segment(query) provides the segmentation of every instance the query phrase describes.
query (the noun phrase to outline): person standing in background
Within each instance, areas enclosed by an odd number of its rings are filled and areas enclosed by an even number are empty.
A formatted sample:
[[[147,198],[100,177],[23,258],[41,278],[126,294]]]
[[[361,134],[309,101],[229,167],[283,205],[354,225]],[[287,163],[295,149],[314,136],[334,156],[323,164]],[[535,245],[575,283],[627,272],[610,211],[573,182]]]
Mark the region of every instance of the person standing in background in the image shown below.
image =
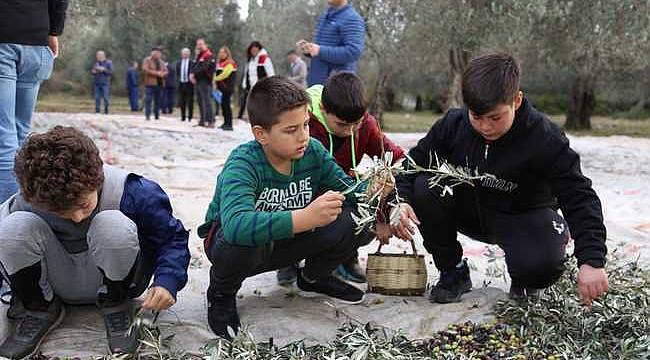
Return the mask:
[[[194,86],[190,80],[191,69],[194,65],[194,62],[191,58],[191,51],[188,47],[181,50],[181,59],[176,64],[176,72],[178,76],[179,85],[178,88],[179,102],[181,113],[181,121],[185,121],[187,119],[190,123],[193,117],[194,93]]]
[[[165,78],[164,84],[163,99],[164,99],[162,112],[165,114],[172,114],[175,102],[176,82],[176,73],[175,68],[171,62],[167,62],[165,65],[167,70],[167,75]]]
[[[112,61],[106,58],[105,52],[101,50],[96,52],[96,61],[91,68],[91,72],[94,76],[95,90],[95,112],[100,114],[100,107],[101,101],[103,98],[104,106],[104,114],[108,114],[108,110],[110,102],[110,82],[113,70]]]
[[[290,50],[287,54],[287,58],[289,65],[289,72],[287,77],[291,80],[302,86],[306,88],[307,86],[307,66],[298,53],[294,50]]]
[[[237,66],[236,62],[233,60],[231,51],[227,46],[223,46],[219,51],[218,56],[219,61],[215,78],[216,87],[222,92],[221,106],[224,119],[224,123],[219,127],[223,130],[228,131],[233,131],[232,119],[231,98],[234,90],[236,80]]]
[[[240,97],[240,108],[238,118],[242,119],[245,111],[247,98],[248,93],[259,80],[275,75],[274,68],[270,57],[267,51],[259,41],[252,41],[247,49],[247,65],[244,70],[245,71],[242,78]]]
[[[23,142],[31,126],[31,120],[41,82],[49,78],[53,68],[54,59],[58,56],[59,50],[58,38],[63,32],[68,0],[41,0],[37,1],[4,1],[0,13],[0,204],[17,192],[18,188],[13,171],[16,151]]]
[[[201,114],[199,126],[214,127],[214,115],[212,109],[212,83],[216,66],[216,59],[203,38],[199,38],[196,42],[196,47],[199,52],[192,70],[191,81],[195,82]]]
[[[126,82],[127,91],[129,99],[129,103],[131,111],[135,112],[139,111],[139,85],[138,62],[134,61],[127,71]]]
[[[152,101],[154,117],[158,121],[161,102],[163,85],[165,76],[167,75],[167,69],[161,59],[162,55],[160,47],[153,47],[150,56],[144,59],[143,65],[145,92],[145,114],[146,120],[150,120],[150,116],[152,111]]]
[[[347,0],[326,0],[329,6],[325,13],[320,17],[315,33],[314,42],[303,40],[298,41],[297,45],[300,51],[312,59],[307,81],[310,87],[317,84],[323,85],[329,76],[334,72],[343,71],[356,72],[356,65],[364,50],[365,32],[365,24],[363,19],[356,11]]]

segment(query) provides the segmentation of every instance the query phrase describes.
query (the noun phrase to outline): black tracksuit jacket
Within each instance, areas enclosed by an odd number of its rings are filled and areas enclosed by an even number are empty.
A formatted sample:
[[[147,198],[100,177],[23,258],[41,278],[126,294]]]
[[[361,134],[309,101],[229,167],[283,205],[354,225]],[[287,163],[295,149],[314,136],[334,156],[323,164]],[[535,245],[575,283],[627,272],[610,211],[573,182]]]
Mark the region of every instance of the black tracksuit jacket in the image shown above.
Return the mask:
[[[0,43],[10,43],[26,45],[48,45],[48,35],[57,36],[61,35],[63,31],[66,11],[68,6],[68,0],[3,0],[0,6]]]
[[[581,173],[579,154],[570,148],[568,140],[563,131],[543,114],[531,106],[525,98],[520,108],[516,113],[512,128],[497,141],[488,142],[471,126],[467,109],[452,109],[440,120],[435,123],[427,134],[408,154],[419,165],[427,167],[436,160],[430,156],[435,152],[441,158],[454,165],[460,165],[496,176],[498,180],[484,180],[473,188],[479,213],[484,209],[509,213],[516,213],[531,209],[547,207],[555,209],[561,209],[575,241],[575,254],[579,265],[586,263],[594,267],[604,267],[606,250],[606,234],[600,200],[591,185],[591,181]],[[397,177],[397,188],[400,196],[410,203],[413,193],[414,175]]]

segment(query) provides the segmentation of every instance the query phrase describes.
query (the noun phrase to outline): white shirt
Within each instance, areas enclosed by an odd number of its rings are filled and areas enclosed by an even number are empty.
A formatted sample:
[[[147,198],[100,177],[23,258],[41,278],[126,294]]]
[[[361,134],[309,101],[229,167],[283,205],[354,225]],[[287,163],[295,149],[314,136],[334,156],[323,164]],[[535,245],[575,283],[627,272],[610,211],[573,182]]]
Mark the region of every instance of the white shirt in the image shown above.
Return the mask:
[[[189,59],[182,59],[181,62],[180,73],[181,71],[180,78],[180,82],[182,83],[186,83],[189,81],[188,76]]]

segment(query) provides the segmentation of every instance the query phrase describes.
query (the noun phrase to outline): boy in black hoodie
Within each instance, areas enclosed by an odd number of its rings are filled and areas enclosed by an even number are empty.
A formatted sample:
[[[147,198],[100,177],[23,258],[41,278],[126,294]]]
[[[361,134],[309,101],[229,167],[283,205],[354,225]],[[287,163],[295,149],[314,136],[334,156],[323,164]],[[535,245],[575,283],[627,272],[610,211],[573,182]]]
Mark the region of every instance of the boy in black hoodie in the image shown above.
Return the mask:
[[[396,179],[398,194],[402,199],[400,224],[392,227],[392,232],[400,238],[409,239],[414,233],[413,223],[417,224],[424,239],[424,246],[431,253],[441,278],[429,295],[432,302],[444,303],[459,301],[461,295],[471,289],[468,265],[462,259],[462,248],[456,237],[458,231],[476,240],[497,244],[504,250],[511,281],[510,296],[514,298],[526,298],[555,283],[564,271],[565,246],[569,237],[569,227],[575,242],[575,255],[579,265],[578,284],[580,295],[586,306],[609,289],[605,270],[606,236],[600,200],[591,186],[591,181],[582,174],[578,154],[570,148],[568,139],[560,128],[532,106],[519,89],[520,68],[516,60],[508,54],[489,54],[472,60],[464,73],[462,87],[466,108],[449,110],[445,117],[435,123],[427,134],[408,154],[417,164],[426,167],[435,162],[434,153],[451,164],[477,170],[481,174],[495,175],[475,182],[474,186],[465,185],[453,188],[453,196],[442,196],[440,189],[430,189],[427,174],[401,176]]]

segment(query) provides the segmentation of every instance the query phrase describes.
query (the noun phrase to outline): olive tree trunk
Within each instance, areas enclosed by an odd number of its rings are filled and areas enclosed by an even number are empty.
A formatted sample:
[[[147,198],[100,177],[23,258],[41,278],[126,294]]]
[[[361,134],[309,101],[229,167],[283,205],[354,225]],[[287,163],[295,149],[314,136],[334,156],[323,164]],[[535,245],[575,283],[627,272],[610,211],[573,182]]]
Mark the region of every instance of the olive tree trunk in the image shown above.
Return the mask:
[[[595,98],[595,77],[591,74],[579,73],[576,78],[571,88],[567,115],[565,124],[565,128],[576,130],[587,130],[591,129],[591,117],[594,111],[596,103]]]
[[[462,107],[463,103],[462,92],[462,75],[469,61],[470,54],[469,52],[458,47],[455,47],[449,50],[449,80],[447,94],[446,96],[445,109]]]

